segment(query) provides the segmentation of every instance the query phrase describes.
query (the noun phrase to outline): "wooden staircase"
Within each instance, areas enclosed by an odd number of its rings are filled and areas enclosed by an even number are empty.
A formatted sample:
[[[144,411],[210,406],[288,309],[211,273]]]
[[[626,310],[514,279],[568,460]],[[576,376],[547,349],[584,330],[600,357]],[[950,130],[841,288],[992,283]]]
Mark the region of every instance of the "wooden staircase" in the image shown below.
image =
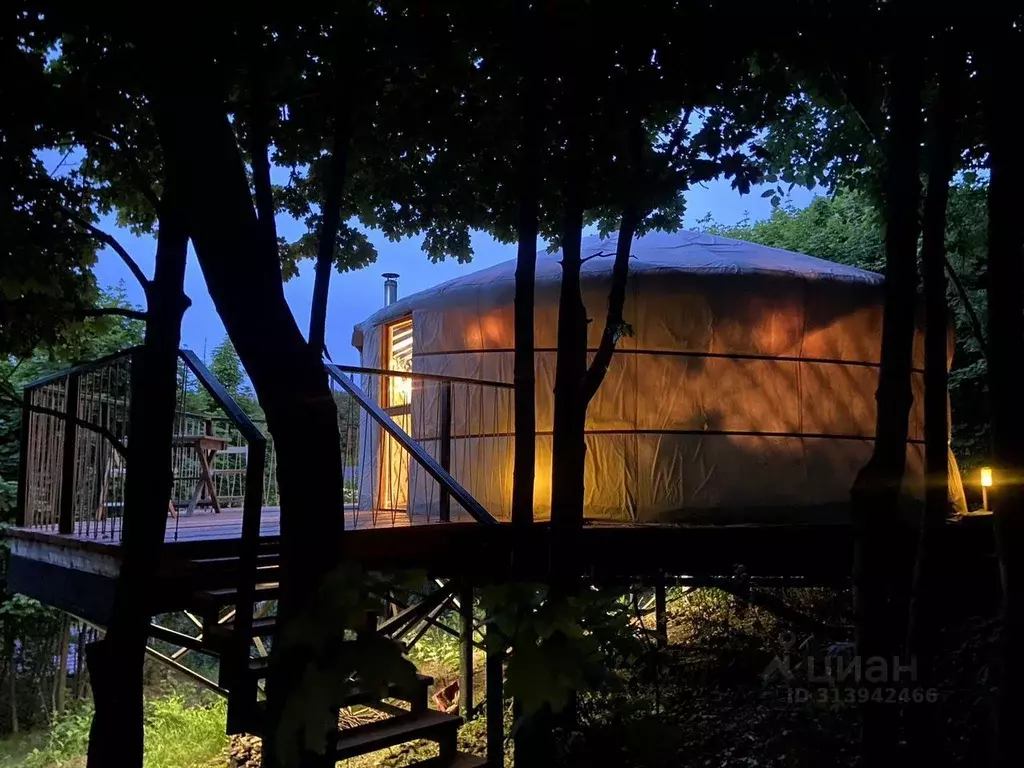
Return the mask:
[[[190,609],[202,618],[202,634],[197,649],[222,659],[219,685],[228,691],[229,732],[262,736],[265,728],[265,702],[248,695],[239,696],[239,691],[260,691],[270,669],[267,656],[249,657],[244,664],[225,664],[241,645],[236,633],[247,630],[254,643],[275,636],[278,622],[274,616],[255,616],[246,630],[239,630],[232,609],[238,602],[237,578],[239,574],[237,561],[231,557],[192,562],[194,581],[205,585],[194,592]],[[327,736],[328,749],[323,766],[332,766],[338,761],[418,740],[432,741],[438,745],[439,754],[414,765],[436,768],[480,768],[489,765],[482,757],[457,751],[457,732],[464,718],[429,708],[429,689],[433,682],[432,678],[419,674],[413,687],[389,686],[386,698],[403,703],[407,708],[380,700],[379,691],[360,691],[358,684],[337,702],[338,709],[364,705],[389,716],[385,719],[352,727],[342,727]],[[267,554],[260,557],[254,593],[256,602],[272,601],[278,597],[277,557]],[[387,622],[379,623],[376,615],[368,616],[368,625],[376,632],[378,625],[386,628]]]

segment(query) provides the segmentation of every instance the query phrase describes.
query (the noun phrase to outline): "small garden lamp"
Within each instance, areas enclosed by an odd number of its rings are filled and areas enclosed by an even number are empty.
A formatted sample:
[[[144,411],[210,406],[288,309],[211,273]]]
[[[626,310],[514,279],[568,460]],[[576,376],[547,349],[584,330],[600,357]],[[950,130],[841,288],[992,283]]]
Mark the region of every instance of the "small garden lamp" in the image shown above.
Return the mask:
[[[984,511],[988,511],[988,490],[993,484],[993,478],[992,469],[989,467],[982,467],[980,471],[980,482],[982,490],[982,507]]]

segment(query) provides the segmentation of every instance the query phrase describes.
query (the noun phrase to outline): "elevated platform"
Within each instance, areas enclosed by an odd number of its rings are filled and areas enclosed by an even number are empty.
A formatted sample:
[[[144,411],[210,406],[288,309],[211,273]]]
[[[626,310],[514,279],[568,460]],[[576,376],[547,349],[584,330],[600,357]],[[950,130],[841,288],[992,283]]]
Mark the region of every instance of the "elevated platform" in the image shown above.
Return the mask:
[[[583,577],[610,583],[636,581],[661,576],[702,580],[732,577],[739,571],[751,579],[778,585],[807,586],[847,583],[852,568],[853,528],[845,523],[640,525],[593,522],[555,544],[551,526],[540,522],[518,535],[510,525],[482,525],[475,523],[411,524],[407,516],[394,527],[369,527],[373,517],[352,511],[339,547],[344,561],[360,563],[365,569],[418,569],[440,578],[470,578],[477,584],[509,578],[544,580],[556,558]],[[50,531],[14,528],[6,532],[12,553],[8,588],[98,623],[104,623],[112,601],[114,582],[120,570],[121,542],[85,533],[65,535]],[[218,514],[200,513],[177,522],[170,520],[149,608],[152,614],[188,608],[191,596],[199,590],[237,586],[242,516],[231,509]],[[953,569],[995,567],[990,515],[975,514],[944,525],[943,554]],[[279,508],[264,508],[259,553],[262,580],[268,581],[279,566]],[[897,547],[915,547],[914,530],[901,530]]]

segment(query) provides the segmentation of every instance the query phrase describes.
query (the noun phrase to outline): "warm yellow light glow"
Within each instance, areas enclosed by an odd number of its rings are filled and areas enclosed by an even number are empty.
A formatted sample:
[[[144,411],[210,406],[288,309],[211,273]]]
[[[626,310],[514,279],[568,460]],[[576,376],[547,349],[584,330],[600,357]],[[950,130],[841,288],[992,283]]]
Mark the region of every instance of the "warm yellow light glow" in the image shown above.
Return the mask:
[[[412,378],[396,378],[396,389],[402,403],[407,403],[411,402],[412,382]]]
[[[993,486],[993,478],[992,469],[988,467],[983,467],[980,471],[981,486],[987,488]]]

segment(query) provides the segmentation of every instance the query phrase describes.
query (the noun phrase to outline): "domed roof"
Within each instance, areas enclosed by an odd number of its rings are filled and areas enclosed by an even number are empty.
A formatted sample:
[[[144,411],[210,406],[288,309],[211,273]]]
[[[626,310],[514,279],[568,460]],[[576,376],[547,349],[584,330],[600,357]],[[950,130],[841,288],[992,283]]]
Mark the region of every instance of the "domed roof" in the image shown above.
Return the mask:
[[[634,239],[631,249],[630,274],[758,275],[788,277],[813,281],[822,280],[863,285],[880,285],[884,278],[876,273],[785,250],[699,232],[681,230],[674,233],[652,232]],[[512,259],[410,295],[374,314],[360,325],[372,325],[404,315],[415,309],[451,302],[467,292],[477,297],[485,287],[506,291],[515,278],[516,260]],[[607,237],[589,236],[582,239],[582,255],[586,260],[581,270],[585,281],[611,275],[618,236]],[[560,249],[550,253],[542,249],[538,253],[536,284],[540,287],[558,283],[561,278]]]

